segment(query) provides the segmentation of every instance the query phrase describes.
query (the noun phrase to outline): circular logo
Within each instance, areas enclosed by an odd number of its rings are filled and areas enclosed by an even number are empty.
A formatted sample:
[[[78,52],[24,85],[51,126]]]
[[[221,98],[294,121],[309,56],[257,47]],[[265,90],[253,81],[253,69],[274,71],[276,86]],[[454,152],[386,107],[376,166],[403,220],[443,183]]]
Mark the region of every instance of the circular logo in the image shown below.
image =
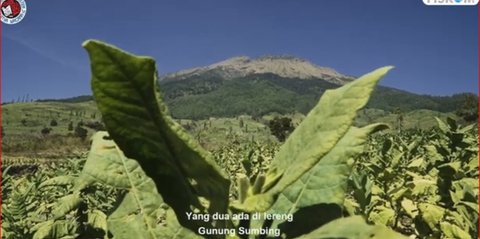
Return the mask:
[[[25,16],[27,9],[26,5],[25,0],[1,0],[0,8],[1,14],[1,20],[3,23],[10,24],[15,24],[21,21]]]

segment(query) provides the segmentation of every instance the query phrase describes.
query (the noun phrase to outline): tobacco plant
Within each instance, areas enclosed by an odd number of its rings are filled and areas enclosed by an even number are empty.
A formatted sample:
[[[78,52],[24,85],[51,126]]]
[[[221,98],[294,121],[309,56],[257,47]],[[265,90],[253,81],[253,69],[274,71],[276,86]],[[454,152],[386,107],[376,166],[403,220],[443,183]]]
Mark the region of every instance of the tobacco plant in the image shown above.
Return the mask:
[[[346,201],[347,206],[352,214],[364,214],[370,222],[386,225],[396,230],[422,238],[458,238],[465,239],[478,237],[478,135],[476,124],[462,127],[452,119],[447,119],[447,123],[437,118],[439,128],[429,132],[421,131],[405,131],[400,134],[378,137],[372,139],[367,150],[360,155],[350,179],[350,186],[353,193]]]
[[[326,91],[319,102],[279,149],[265,173],[261,171],[238,177],[238,196],[231,198],[229,194],[231,183],[225,172],[218,166],[210,153],[205,150],[170,117],[167,107],[161,99],[155,62],[152,58],[136,56],[99,41],[89,40],[83,44],[89,54],[91,62],[93,94],[108,132],[97,133],[94,137],[89,157],[76,186],[76,193],[81,193],[83,188],[94,181],[108,184],[125,191],[112,212],[108,214],[105,238],[272,238],[404,238],[382,225],[368,225],[361,216],[342,217],[342,209],[354,157],[363,151],[364,144],[369,134],[387,128],[382,124],[374,124],[361,128],[352,126],[357,111],[365,106],[376,84],[392,67],[383,67],[335,90]],[[232,219],[234,215],[254,215],[256,212],[280,215],[293,215],[293,220],[271,220]],[[245,235],[238,233],[241,228],[260,229],[280,229],[281,235],[269,233]],[[207,215],[232,215],[227,219],[191,220],[193,214],[199,217]],[[206,230],[217,231],[228,230],[234,233],[201,233]]]
[[[7,166],[3,171],[2,180],[2,215],[2,238],[9,239],[20,238],[24,239],[59,238],[100,238],[105,232],[106,219],[102,222],[101,218],[107,216],[101,211],[108,211],[113,205],[115,198],[116,191],[104,184],[95,183],[86,185],[81,193],[73,186],[79,184],[80,177],[78,174],[86,160],[76,159],[65,159],[61,164],[39,165],[37,172],[21,175],[9,174],[14,165]]]

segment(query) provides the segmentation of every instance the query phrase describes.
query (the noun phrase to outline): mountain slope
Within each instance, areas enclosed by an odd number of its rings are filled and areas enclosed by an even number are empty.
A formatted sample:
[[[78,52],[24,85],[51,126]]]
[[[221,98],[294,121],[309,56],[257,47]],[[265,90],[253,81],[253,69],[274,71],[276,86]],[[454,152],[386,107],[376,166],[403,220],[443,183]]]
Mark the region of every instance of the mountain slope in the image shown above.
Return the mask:
[[[318,100],[321,93],[327,89],[335,88],[339,86],[320,79],[305,80],[285,78],[272,74],[254,74],[248,76],[237,78],[230,80],[222,80],[214,77],[205,79],[196,77],[185,79],[181,81],[173,81],[162,83],[161,86],[166,101],[173,116],[179,118],[189,118],[196,119],[207,118],[211,116],[220,117],[230,117],[243,114],[258,116],[273,112],[277,112],[283,114],[297,111],[298,112],[307,113],[315,104]]]
[[[259,116],[274,112],[284,114],[295,112],[307,113],[316,103],[325,90],[336,88],[353,80],[353,78],[339,73],[332,69],[315,65],[307,61],[293,57],[282,57],[269,56],[256,59],[244,57],[236,57],[208,66],[185,70],[165,75],[160,77],[160,86],[165,100],[173,116],[177,118],[190,119],[203,119],[211,117],[232,117],[244,114]],[[444,112],[452,112],[462,107],[465,101],[466,96],[470,95],[477,99],[477,95],[469,94],[461,94],[441,97],[415,94],[405,91],[379,85],[374,92],[367,106],[369,108],[375,108],[390,112],[397,111],[405,112],[423,109]],[[83,101],[92,98],[83,96],[62,100],[66,102],[74,102]]]
[[[243,114],[258,116],[273,112],[284,114],[294,112],[307,113],[316,103],[325,90],[336,88],[340,86],[322,79],[311,79],[287,78],[272,74],[253,74],[227,80],[210,73],[192,75],[179,80],[161,81],[161,87],[164,98],[169,106],[170,110],[174,117],[181,118],[203,119],[211,116],[220,117],[230,117]],[[424,109],[442,112],[452,112],[462,107],[467,95],[478,97],[468,93],[449,96],[436,96],[420,95],[384,86],[378,86],[374,92],[367,106],[369,108],[375,108],[391,112],[396,111],[408,112],[408,111]]]

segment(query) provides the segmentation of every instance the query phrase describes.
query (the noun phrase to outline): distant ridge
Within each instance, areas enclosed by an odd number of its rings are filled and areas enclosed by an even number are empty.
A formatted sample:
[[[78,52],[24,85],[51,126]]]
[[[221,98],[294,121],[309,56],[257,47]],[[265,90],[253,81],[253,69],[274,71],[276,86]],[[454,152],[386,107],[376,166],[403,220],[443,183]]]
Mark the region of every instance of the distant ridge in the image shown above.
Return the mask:
[[[34,101],[36,102],[56,102],[73,103],[77,103],[91,101],[93,100],[93,96],[89,95],[80,95],[82,96],[77,96],[73,97],[56,99],[40,99]]]

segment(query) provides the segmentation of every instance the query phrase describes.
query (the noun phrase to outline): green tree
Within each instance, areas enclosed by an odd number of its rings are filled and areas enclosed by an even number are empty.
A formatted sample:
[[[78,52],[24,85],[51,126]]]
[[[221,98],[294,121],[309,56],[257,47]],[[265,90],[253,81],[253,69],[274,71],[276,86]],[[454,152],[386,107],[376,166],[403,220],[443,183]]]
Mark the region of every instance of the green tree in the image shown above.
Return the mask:
[[[87,130],[83,128],[81,124],[79,123],[75,129],[75,136],[81,138],[83,140],[85,140],[87,136],[88,132]]]
[[[478,106],[477,99],[472,95],[465,95],[462,106],[461,108],[457,110],[456,114],[467,122],[469,123],[474,122],[478,119]]]
[[[73,126],[73,122],[70,122],[68,125],[68,131],[73,131],[74,127]]]
[[[403,111],[399,108],[398,107],[394,110],[394,114],[396,114],[397,115],[396,120],[396,125],[398,130],[402,130],[404,125],[404,115]]]
[[[285,117],[275,117],[275,118],[269,121],[269,127],[272,135],[274,135],[280,142],[284,142],[288,136],[294,129],[291,118]]]
[[[47,136],[51,131],[53,129],[46,127],[45,127],[41,130],[41,134],[44,136]]]
[[[58,125],[58,122],[54,119],[53,118],[50,122],[50,126],[54,127]]]

